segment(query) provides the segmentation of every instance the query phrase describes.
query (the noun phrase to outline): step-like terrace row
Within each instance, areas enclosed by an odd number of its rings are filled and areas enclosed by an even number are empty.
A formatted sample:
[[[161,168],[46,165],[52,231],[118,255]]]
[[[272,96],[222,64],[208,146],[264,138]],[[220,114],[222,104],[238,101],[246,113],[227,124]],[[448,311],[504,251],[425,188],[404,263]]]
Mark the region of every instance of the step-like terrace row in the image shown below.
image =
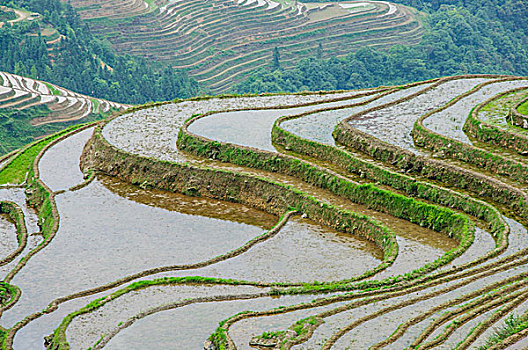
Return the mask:
[[[524,260],[520,261],[517,260],[524,254],[524,249],[512,255],[507,255],[499,260],[486,264],[484,263],[505,249],[499,247],[497,250],[486,256],[464,265],[458,266],[454,266],[450,269],[442,272],[436,273],[433,278],[429,277],[417,280],[423,284],[417,283],[403,284],[400,288],[401,292],[398,292],[398,288],[394,289],[390,292],[386,291],[372,292],[380,296],[372,298],[370,302],[390,298],[395,298],[407,295],[413,290],[425,290],[428,286],[432,287],[440,285],[444,285],[449,281],[454,281],[445,288],[426,294],[415,300],[411,299],[374,313],[374,315],[380,316],[397,308],[401,308],[408,305],[413,305],[424,300],[445,294],[448,291],[454,291],[492,274],[497,272],[503,271],[511,266],[522,266],[519,264],[524,264]],[[196,152],[200,150],[209,156],[226,161],[236,161],[261,168],[266,163],[260,163],[250,160],[248,156],[253,157],[252,152],[260,153],[256,149],[242,151],[242,153],[236,150],[240,147],[229,144],[217,143],[194,137],[184,131],[191,139],[180,138],[179,148],[185,147],[186,151]],[[349,299],[358,299],[370,293],[359,293],[359,294],[342,297],[338,297],[327,299],[320,299],[313,303],[306,305],[295,306],[267,312],[253,313],[248,313],[237,316],[224,324],[222,329],[226,330],[237,321],[257,316],[261,317],[268,315],[282,314],[301,309],[314,308],[325,303],[333,303]],[[493,292],[496,288],[500,288],[501,283],[505,284],[521,280],[523,275],[515,276],[505,280],[488,286],[468,294],[463,294],[456,299],[434,310],[440,310],[443,308],[451,307],[457,303],[465,303],[470,300],[475,300],[474,306],[483,301],[474,299],[489,291]],[[509,288],[505,293],[506,297],[498,299],[491,298],[492,302],[487,308],[496,307],[512,301],[513,305],[519,305],[519,301],[524,300],[524,294],[519,294],[515,288]],[[348,326],[337,332],[330,339],[324,347],[328,348],[336,342],[340,337],[353,328]],[[316,316],[317,319],[323,319],[340,313],[339,309],[332,309],[332,310]],[[363,300],[355,303],[346,305],[341,312],[348,310],[361,305],[369,304]],[[446,191],[446,203],[454,204],[453,199],[456,192],[452,192]],[[482,216],[480,209],[476,211],[471,211],[468,206],[462,205],[463,210],[469,210],[472,215]],[[439,201],[438,192],[442,188],[437,188],[433,193],[435,193],[434,197],[424,197],[430,200]],[[398,178],[395,172],[390,176],[384,175],[387,180],[393,177]],[[227,334],[228,347],[235,345],[230,342],[229,334]],[[281,168],[280,163],[275,163],[276,171]],[[275,156],[277,160],[287,161],[287,158],[283,158]],[[321,322],[313,322],[312,326],[319,326]],[[151,184],[155,186],[155,179],[150,178]],[[512,308],[503,310],[501,315],[511,310]],[[312,334],[313,329],[306,333],[301,335]],[[360,324],[360,320],[354,323],[355,327]],[[458,321],[453,328],[455,331],[459,322]],[[494,322],[486,322],[484,324],[490,325]],[[427,192],[420,192],[423,197]],[[414,181],[410,178],[402,183],[409,181]],[[215,148],[212,154],[210,147]],[[403,188],[398,188],[399,191],[405,189],[405,185]],[[510,261],[516,262],[507,266]],[[462,196],[458,198],[462,198],[468,198],[470,197]],[[375,176],[371,173],[366,176]],[[220,341],[220,338],[215,338],[216,341]],[[416,282],[412,277],[410,281]],[[495,269],[489,268],[496,265]],[[400,177],[400,181],[406,177]],[[322,151],[322,146],[318,146]],[[496,321],[501,317],[496,317]],[[125,168],[120,167],[121,171]],[[206,146],[209,142],[210,146]],[[328,154],[324,152],[320,154]],[[351,153],[348,157],[352,157]],[[423,185],[427,186],[425,182]],[[456,316],[459,314],[452,314]],[[500,264],[506,264],[506,266]],[[388,283],[394,283],[394,281]]]
[[[231,334],[240,322],[277,317],[304,310],[312,316],[292,325],[290,333],[275,333],[278,337],[289,335],[285,340],[287,348],[314,338],[325,339],[322,348],[344,348],[351,336],[364,340],[375,341],[375,349],[395,344],[394,349],[412,345],[423,349],[460,342],[459,348],[467,348],[484,337],[492,326],[516,309],[523,310],[522,306],[528,295],[526,289],[526,248],[525,239],[526,231],[513,229],[509,232],[510,240],[521,245],[506,248],[509,228],[505,220],[493,206],[456,191],[461,187],[482,196],[481,189],[470,182],[465,185],[449,179],[460,177],[464,170],[440,161],[434,165],[446,175],[437,179],[443,183],[453,187],[454,191],[413,178],[405,159],[392,159],[379,157],[385,164],[374,163],[369,157],[377,158],[387,148],[381,141],[369,140],[376,150],[359,157],[354,153],[281,131],[280,123],[273,126],[273,140],[295,154],[287,156],[279,152],[270,153],[258,148],[249,148],[233,143],[218,142],[189,132],[187,128],[200,120],[215,119],[216,113],[195,118],[186,123],[180,134],[178,149],[217,160],[205,165],[209,167],[220,166],[219,160],[296,176],[325,187],[340,177],[332,172],[360,174],[370,182],[376,182],[392,191],[421,199],[443,206],[454,208],[485,222],[496,239],[496,248],[487,252],[472,252],[465,263],[457,263],[438,270],[439,265],[424,270],[419,268],[412,273],[379,281],[374,280],[361,283],[325,284],[288,289],[277,288],[276,294],[351,290],[356,292],[339,296],[319,298],[310,303],[289,306],[278,309],[240,314],[224,322],[212,339],[219,345],[236,348]],[[186,171],[162,175],[164,167],[176,167],[174,163],[145,158],[138,154],[152,152],[141,147],[130,153],[115,148],[98,133],[92,141],[85,163],[138,184],[147,181],[148,185],[203,195],[214,194],[233,201],[246,195],[263,184],[241,173],[237,176],[229,171],[214,171],[214,178],[227,176],[231,181],[221,183],[209,181],[207,186],[200,184],[208,177],[206,168],[199,168],[200,176],[192,178],[193,191],[189,189],[189,182],[171,181],[170,177],[185,176]],[[409,109],[409,104],[423,96],[437,92],[445,100],[445,91],[442,87],[465,79],[478,86],[479,80],[500,81],[502,77],[480,76],[439,80],[400,89],[372,92],[370,98],[342,103],[313,113],[330,114],[361,107],[383,118],[392,106],[402,109],[403,104],[418,117],[424,107]],[[275,201],[273,186],[265,189],[269,196],[253,198],[255,202],[278,207],[289,206],[281,200]],[[76,312],[67,318],[56,333],[55,346],[65,346],[65,330],[72,319],[81,314]],[[191,303],[218,302],[225,299],[202,299],[198,298],[150,312],[148,316],[167,309],[185,307]],[[87,313],[97,309],[113,299],[127,294],[119,293],[93,302],[80,313]],[[303,158],[303,154],[318,158],[327,167],[333,164],[332,171],[315,167]],[[119,139],[126,143],[143,142],[127,134],[115,134],[112,140]],[[141,130],[156,133],[155,144],[160,144],[160,129],[150,126]],[[212,100],[212,104],[201,107],[203,113],[218,108],[219,101]],[[248,298],[263,298],[268,293],[243,296],[232,296],[229,300]],[[340,133],[340,138],[346,142],[348,131],[357,138],[358,130],[348,129]],[[113,127],[126,119],[142,118],[141,113],[116,119]],[[16,326],[16,330],[40,315],[34,314]],[[175,279],[154,281],[150,285],[179,282]],[[376,322],[377,333],[374,338],[368,322]],[[62,299],[51,304],[45,313],[53,312]],[[158,145],[162,151],[157,157],[170,155],[163,145]],[[237,189],[229,187],[240,180],[245,184]],[[187,157],[173,148],[180,162]],[[511,205],[515,212],[523,214],[523,207]],[[317,171],[322,172],[325,181],[317,182]],[[168,126],[175,128],[169,108]],[[234,108],[235,101],[226,101],[229,111]],[[415,324],[419,324],[419,333],[409,332]],[[146,284],[137,284],[127,288],[146,288]],[[145,110],[143,116],[149,118],[154,111]],[[215,192],[215,186],[220,186],[226,192]],[[434,313],[446,311],[439,320]],[[505,193],[511,191],[508,187],[498,186]],[[361,315],[353,311],[361,309],[367,310]],[[419,211],[410,211],[411,215],[421,215]],[[310,216],[316,213],[304,207]],[[347,180],[336,188],[346,187]],[[171,145],[173,139],[169,135],[167,142]],[[242,98],[235,106],[243,106]],[[390,148],[395,152],[399,150],[397,146]],[[233,283],[218,280],[214,283]],[[491,184],[498,183],[481,178]],[[447,329],[441,328],[449,321]],[[277,96],[277,103],[284,98]],[[331,218],[327,223],[336,224]],[[473,328],[462,328],[466,324]],[[200,107],[193,110],[200,113]],[[163,122],[158,116],[157,123]],[[308,117],[310,113],[297,119]]]
[[[47,106],[51,112],[45,116],[35,118],[31,121],[33,125],[41,125],[51,123],[80,120],[88,116],[92,113],[100,113],[105,114],[115,110],[117,111],[127,109],[129,106],[97,98],[93,98],[61,88],[55,85],[5,72],[0,72],[0,108],[9,108],[21,110],[36,106],[43,105]]]
[[[117,50],[171,63],[176,68],[187,69],[194,76],[216,92],[224,91],[235,82],[240,80],[247,71],[270,64],[272,48],[280,47],[283,66],[292,66],[299,58],[313,55],[319,44],[323,44],[325,57],[345,55],[357,49],[358,43],[387,48],[395,44],[416,44],[421,38],[421,26],[407,8],[381,2],[372,3],[377,7],[365,11],[318,21],[311,21],[305,13],[292,12],[290,7],[276,6],[272,7],[256,2],[239,4],[231,0],[217,0],[210,2],[194,0],[173,2],[159,11],[135,17],[131,21],[114,24],[102,21],[91,23],[92,30],[109,39]],[[229,74],[224,71],[229,67]]]

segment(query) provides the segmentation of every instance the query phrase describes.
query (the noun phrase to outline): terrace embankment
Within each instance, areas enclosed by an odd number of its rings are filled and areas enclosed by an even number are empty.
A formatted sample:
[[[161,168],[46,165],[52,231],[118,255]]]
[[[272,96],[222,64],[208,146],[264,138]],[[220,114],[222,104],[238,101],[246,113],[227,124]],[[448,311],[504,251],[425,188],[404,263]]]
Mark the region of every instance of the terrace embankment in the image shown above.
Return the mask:
[[[428,113],[437,113],[488,87],[508,90],[524,80],[495,76],[462,76],[402,86],[352,92],[199,99],[135,110],[96,128],[94,134],[82,132],[55,143],[41,155],[27,181],[31,185],[46,178],[51,208],[54,204],[62,222],[51,242],[10,278],[23,293],[2,319],[17,347],[39,345],[44,328],[49,335],[61,317],[63,321],[47,340],[50,348],[121,348],[132,341],[145,347],[200,346],[207,334],[218,349],[240,349],[262,343],[287,349],[406,348],[472,348],[485,345],[495,325],[506,320],[512,312],[524,313],[528,306],[528,234],[520,207],[511,206],[520,218],[518,222],[505,207],[510,187],[522,194],[521,188],[475,169],[466,169],[411,142],[414,122]],[[52,175],[54,159],[63,159],[70,175],[62,177]],[[45,284],[39,276],[69,281],[37,292],[33,287]],[[337,145],[331,134],[337,123],[336,141],[349,136],[355,150]],[[399,132],[382,140],[395,122],[400,121]],[[488,199],[482,189],[491,190],[497,184],[494,200]],[[70,269],[79,257],[87,270]],[[453,129],[463,118],[443,120]],[[483,185],[470,181],[469,172],[484,180]],[[355,129],[348,117],[353,113],[361,129]],[[184,324],[177,321],[190,312],[194,315]],[[226,318],[214,332],[217,316]],[[116,248],[111,257],[104,255],[110,246]],[[77,164],[82,149],[81,163],[87,182]],[[499,343],[523,327],[492,342]],[[75,156],[61,158],[74,148]],[[68,251],[78,251],[74,257],[62,254]],[[415,164],[430,172],[416,171]]]
[[[0,72],[0,108],[8,108],[22,110],[32,107],[45,106],[49,108],[49,113],[42,115],[42,113],[31,120],[31,125],[36,126],[53,123],[59,123],[78,122],[94,114],[107,115],[115,111],[122,111],[131,106],[100,99],[94,98],[67,90],[55,85],[5,72]]]
[[[330,6],[313,6],[309,9],[303,4],[291,0],[281,1],[264,0],[254,1],[216,0],[204,2],[200,0],[182,1],[148,1],[132,0],[122,1],[108,0],[93,2],[74,0],[72,4],[89,23],[91,28],[96,34],[109,40],[119,52],[129,53],[172,64],[176,68],[185,69],[201,83],[216,92],[225,91],[255,68],[263,67],[271,63],[273,49],[278,46],[281,57],[281,66],[292,67],[300,58],[313,56],[321,43],[325,49],[320,53],[324,57],[343,56],[365,46],[388,48],[398,44],[414,45],[420,41],[423,31],[422,26],[412,10],[401,5],[376,1],[366,1],[352,8],[341,3],[335,3]]]

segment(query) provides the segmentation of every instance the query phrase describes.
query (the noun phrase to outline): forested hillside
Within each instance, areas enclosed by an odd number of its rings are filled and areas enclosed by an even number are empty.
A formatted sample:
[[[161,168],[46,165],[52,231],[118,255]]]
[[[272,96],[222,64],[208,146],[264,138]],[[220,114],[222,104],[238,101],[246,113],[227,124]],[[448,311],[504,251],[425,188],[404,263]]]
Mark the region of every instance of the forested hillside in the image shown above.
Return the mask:
[[[170,67],[127,55],[118,55],[106,44],[94,38],[75,10],[68,4],[55,0],[0,0],[0,4],[10,9],[15,8],[34,14],[31,20],[22,20],[0,26],[0,70],[51,82],[80,93],[131,104],[143,103],[148,101],[190,97],[196,95],[198,91],[197,83],[188,77],[186,73],[177,71]],[[4,8],[1,13],[13,14]]]
[[[394,2],[416,8],[426,14],[423,19],[426,31],[418,45],[403,45],[395,41],[393,47],[371,48],[366,46],[344,57],[335,57],[335,45],[323,41],[304,53],[313,58],[293,59],[297,54],[287,47],[280,49],[278,60],[274,61],[271,48],[261,51],[257,64],[251,52],[246,53],[250,63],[246,68],[237,54],[236,61],[222,65],[228,51],[216,50],[209,45],[199,58],[204,62],[187,61],[187,66],[195,68],[200,79],[219,81],[218,89],[225,89],[226,82],[237,81],[233,75],[243,73],[247,78],[231,89],[239,93],[361,88],[371,86],[397,84],[455,74],[476,73],[501,73],[523,75],[528,74],[528,55],[526,51],[528,44],[528,6],[521,0],[487,0],[475,2],[463,0],[398,0]],[[70,3],[62,3],[58,0],[0,0],[0,4],[12,8],[21,8],[41,15],[32,21],[21,21],[0,27],[0,70],[49,81],[78,92],[125,103],[141,103],[152,100],[168,100],[177,97],[189,97],[198,94],[198,84],[185,73],[156,62],[160,52],[148,59],[116,54],[108,42],[96,39]],[[176,43],[171,44],[163,35],[164,47],[182,50]],[[13,13],[2,11],[4,20],[12,20]],[[170,22],[169,10],[166,6],[164,20]],[[200,22],[200,18],[187,18],[186,21],[195,21]],[[282,42],[275,40],[271,45],[281,46]],[[305,3],[325,2],[309,0]],[[205,22],[198,27],[207,28]]]
[[[366,46],[386,50],[397,44],[414,45],[421,41],[423,30],[418,12],[408,7],[380,1],[370,1],[316,4],[308,4],[292,0],[212,0],[208,1],[198,0],[177,1],[161,0],[154,1],[132,0],[71,0],[71,4],[75,7],[97,37],[108,41],[117,52],[136,55],[169,64],[178,69],[184,69],[204,87],[213,93],[227,92],[235,83],[242,81],[258,68],[263,68],[273,62],[274,53],[280,54],[280,67],[291,68],[300,60],[320,53],[322,57],[342,57]],[[319,50],[320,45],[325,47],[324,51]]]
[[[424,19],[426,30],[421,42],[416,46],[407,46],[397,45],[386,51],[375,50],[364,48],[344,58],[319,59],[315,58],[299,62],[295,68],[289,70],[268,68],[260,70],[233,89],[238,92],[288,91],[359,88],[379,85],[396,84],[456,74],[477,73],[500,73],[520,75],[528,75],[528,54],[526,50],[528,46],[528,7],[523,0],[500,1],[496,0],[473,1],[455,0],[425,1],[419,0],[399,0],[395,2],[415,7],[429,14]]]

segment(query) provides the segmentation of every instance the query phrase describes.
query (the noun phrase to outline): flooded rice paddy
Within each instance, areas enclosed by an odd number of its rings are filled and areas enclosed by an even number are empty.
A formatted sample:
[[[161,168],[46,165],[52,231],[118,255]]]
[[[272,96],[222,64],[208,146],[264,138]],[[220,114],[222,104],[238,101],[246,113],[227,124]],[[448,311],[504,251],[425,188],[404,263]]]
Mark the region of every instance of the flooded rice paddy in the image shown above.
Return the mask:
[[[317,94],[208,99],[165,104],[125,114],[102,126],[102,136],[113,146],[132,154],[207,169],[235,172],[247,178],[256,177],[316,199],[322,209],[330,206],[359,215],[394,235],[399,254],[388,264],[380,246],[355,234],[311,220],[302,208],[283,218],[243,204],[181,194],[135,185],[97,171],[94,181],[83,183],[89,174],[81,170],[80,161],[95,128],[77,132],[51,146],[38,161],[39,178],[55,195],[50,197],[60,221],[54,237],[42,236],[40,213],[26,204],[25,188],[0,188],[0,200],[15,202],[23,211],[30,240],[18,259],[0,268],[5,280],[22,291],[19,299],[2,312],[0,323],[8,332],[14,349],[43,349],[51,341],[56,348],[87,349],[203,348],[209,338],[229,349],[254,349],[265,343],[267,348],[316,349],[403,349],[413,346],[443,349],[476,349],[484,345],[512,314],[524,317],[528,309],[528,234],[525,220],[503,210],[494,218],[476,219],[467,206],[457,210],[475,224],[473,242],[457,256],[451,256],[461,243],[423,221],[410,221],[412,207],[404,207],[397,219],[387,208],[373,209],[369,200],[359,204],[334,189],[320,187],[298,175],[260,169],[258,164],[231,164],[195,156],[176,146],[179,130],[190,117],[216,111],[189,124],[188,133],[210,142],[227,142],[240,149],[251,147],[253,152],[274,152],[273,157],[283,157],[283,149],[272,144],[271,130],[278,117],[291,116],[279,126],[302,140],[335,145],[332,135],[335,126],[346,119],[354,127],[402,149],[429,155],[414,143],[410,132],[418,118],[443,106],[464,93],[472,92],[451,106],[426,118],[423,125],[444,136],[471,143],[461,129],[469,112],[477,104],[497,94],[527,84],[525,80],[499,81],[492,77],[460,77],[401,88]],[[327,181],[343,175],[351,186],[359,186],[341,164],[319,162],[317,153],[307,158],[288,151],[288,156],[308,164],[325,168]],[[6,256],[18,246],[14,221],[3,213],[0,217],[1,255]],[[393,165],[371,160],[370,165],[382,170],[392,169]],[[507,245],[492,236],[500,228],[506,236]],[[359,182],[380,185],[368,173]],[[402,190],[383,185],[383,189],[411,197]],[[426,202],[449,211],[432,196]]]
[[[428,128],[438,133],[467,143],[472,143],[462,130],[464,124],[469,114],[474,107],[492,97],[501,93],[521,87],[528,86],[528,80],[515,80],[503,82],[498,81],[488,85],[484,86],[441,112],[436,113],[424,120],[424,125]]]

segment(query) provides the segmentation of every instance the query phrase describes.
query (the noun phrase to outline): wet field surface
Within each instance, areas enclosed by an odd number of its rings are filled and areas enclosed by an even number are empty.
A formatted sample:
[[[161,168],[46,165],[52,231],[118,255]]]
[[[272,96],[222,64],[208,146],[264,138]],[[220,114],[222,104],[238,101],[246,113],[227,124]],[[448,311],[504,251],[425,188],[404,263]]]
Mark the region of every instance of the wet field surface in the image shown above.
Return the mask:
[[[95,130],[91,128],[76,133],[48,149],[38,163],[40,178],[55,194],[54,201],[61,221],[55,237],[25,263],[9,282],[22,290],[21,298],[0,316],[0,324],[9,329],[29,315],[41,312],[53,300],[105,285],[145,270],[153,271],[64,302],[56,309],[31,321],[16,331],[14,349],[44,349],[44,337],[52,334],[69,313],[78,311],[99,297],[103,305],[74,316],[64,330],[70,349],[200,348],[221,322],[243,311],[252,310],[225,327],[225,334],[237,349],[255,349],[248,344],[267,331],[280,338],[311,331],[301,343],[291,345],[291,349],[402,349],[419,344],[441,349],[464,348],[478,349],[513,314],[523,316],[528,309],[528,233],[523,223],[505,212],[502,218],[509,229],[508,246],[499,250],[489,222],[477,221],[473,244],[462,254],[426,274],[407,279],[410,273],[447,256],[460,244],[447,235],[360,204],[292,176],[191,156],[175,146],[180,128],[191,116],[217,111],[190,124],[188,132],[212,140],[281,154],[285,151],[271,143],[271,128],[279,117],[306,114],[283,122],[280,127],[304,139],[336,146],[331,131],[347,118],[350,125],[396,146],[428,156],[413,142],[411,131],[417,119],[492,78],[464,78],[383,91],[359,91],[329,94],[229,98],[173,103],[132,112],[110,121],[101,133],[114,146],[133,154],[195,166],[232,171],[288,185],[320,201],[370,218],[395,234],[399,254],[393,263],[363,281],[342,283],[380,267],[384,258],[382,250],[372,242],[314,222],[299,213],[288,218],[275,234],[233,256],[228,254],[272,229],[280,221],[277,216],[240,204],[138,187],[98,173],[94,181],[79,189],[74,188],[86,179],[79,165],[83,149]],[[435,112],[423,124],[439,134],[479,146],[469,140],[461,130],[469,112],[477,104],[497,94],[528,84],[524,79],[485,85],[441,112]],[[0,188],[0,200],[11,200],[21,207],[30,236],[21,258],[43,242],[36,211],[27,206],[24,188]],[[5,215],[0,215],[1,253],[4,257],[17,247],[15,224]],[[6,277],[18,264],[18,259],[0,269]],[[318,165],[347,175],[345,170],[319,161]],[[308,317],[319,321],[299,327],[297,322]],[[302,292],[302,288],[325,286],[317,292]],[[151,270],[158,267],[171,267],[161,273]],[[310,159],[288,153],[309,163],[318,159]],[[392,165],[372,162],[375,166],[388,167]],[[188,266],[212,260],[204,266]],[[510,348],[522,348],[524,340]],[[134,281],[129,292],[121,292]]]

